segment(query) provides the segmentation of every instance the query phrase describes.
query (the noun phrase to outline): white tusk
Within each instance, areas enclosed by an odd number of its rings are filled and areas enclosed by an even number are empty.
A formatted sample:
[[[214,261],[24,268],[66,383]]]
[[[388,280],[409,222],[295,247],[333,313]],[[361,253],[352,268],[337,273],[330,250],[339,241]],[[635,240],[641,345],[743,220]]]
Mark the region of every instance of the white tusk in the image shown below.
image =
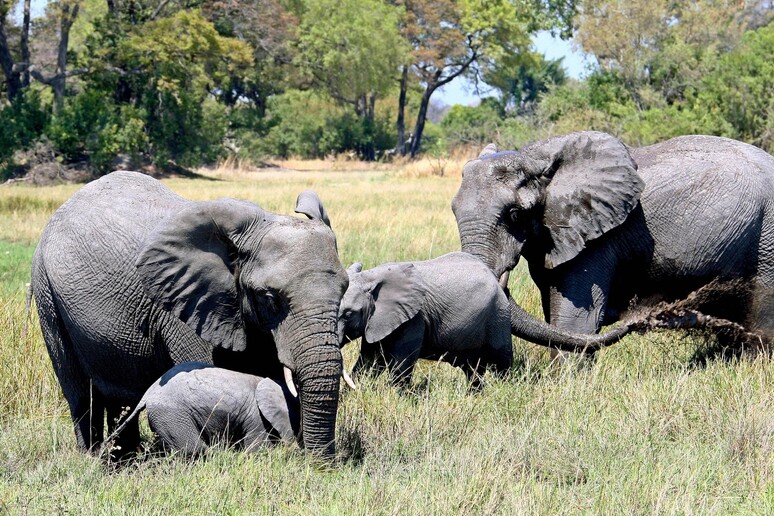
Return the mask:
[[[358,389],[356,385],[345,369],[342,369],[342,376],[345,382],[351,389],[356,390]]]
[[[284,366],[283,368],[284,372],[284,376],[285,382],[289,391],[293,397],[298,397],[298,394],[294,384],[293,377],[293,373],[288,367]]]
[[[499,280],[499,283],[502,289],[504,290],[507,288],[509,279],[510,271],[505,271],[501,276]]]

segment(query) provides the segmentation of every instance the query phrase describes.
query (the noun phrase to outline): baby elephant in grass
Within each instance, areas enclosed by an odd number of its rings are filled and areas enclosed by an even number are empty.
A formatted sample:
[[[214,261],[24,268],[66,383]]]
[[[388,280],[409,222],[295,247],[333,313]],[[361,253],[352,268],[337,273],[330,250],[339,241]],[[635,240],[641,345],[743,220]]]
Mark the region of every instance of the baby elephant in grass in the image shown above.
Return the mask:
[[[299,405],[297,399],[278,383],[270,379],[241,373],[196,362],[186,362],[178,365],[169,370],[147,390],[135,409],[112,434],[117,435],[127,423],[137,417],[141,410],[146,409],[151,430],[158,435],[163,447],[168,450],[178,450],[188,457],[197,456],[216,443],[223,443],[248,451],[254,451],[266,442],[292,441],[297,432],[299,423]]]
[[[480,389],[482,375],[488,365],[497,373],[511,368],[513,359],[509,302],[494,275],[483,262],[467,253],[454,252],[432,260],[400,263],[388,263],[363,271],[360,262],[348,268],[349,286],[341,302],[339,313],[339,335],[342,345],[362,336],[361,351],[353,372],[357,373],[368,365],[378,371],[388,369],[394,381],[405,384],[409,383],[414,364],[420,358],[446,361],[463,369],[474,391]]]

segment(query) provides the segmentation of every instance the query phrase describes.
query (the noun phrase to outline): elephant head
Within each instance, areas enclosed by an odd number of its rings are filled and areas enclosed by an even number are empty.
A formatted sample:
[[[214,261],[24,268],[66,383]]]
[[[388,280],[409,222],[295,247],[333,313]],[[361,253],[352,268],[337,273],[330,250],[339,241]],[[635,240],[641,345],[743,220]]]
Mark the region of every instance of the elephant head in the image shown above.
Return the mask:
[[[253,203],[231,199],[193,202],[161,223],[147,238],[136,264],[145,291],[154,303],[178,317],[211,345],[239,351],[256,344],[254,336],[270,334],[276,347],[266,353],[275,353],[281,364],[296,377],[301,407],[301,437],[305,447],[329,455],[334,453],[334,435],[342,360],[336,330],[339,303],[349,281],[339,260],[334,236],[321,203],[314,193],[306,192],[298,197],[297,210],[312,220],[269,214]]]
[[[551,269],[571,260],[581,252],[588,242],[621,224],[638,203],[644,184],[636,172],[637,166],[623,143],[610,135],[597,132],[581,132],[555,137],[528,145],[517,152],[498,152],[493,145],[487,146],[477,158],[465,164],[461,185],[452,203],[463,250],[479,257],[499,278],[513,269],[523,254],[534,265]],[[516,335],[517,320],[536,329],[534,320],[526,322],[527,314],[512,302],[515,311],[513,328]],[[543,344],[544,337],[529,334],[518,336]],[[563,337],[554,331],[550,345],[560,345]]]
[[[355,263],[346,270],[349,276],[349,286],[343,297],[339,310],[339,337],[342,344],[363,336],[367,343],[376,343],[387,337],[400,326],[417,315],[422,306],[426,290],[424,283],[412,264],[387,264],[362,272],[362,263]]]

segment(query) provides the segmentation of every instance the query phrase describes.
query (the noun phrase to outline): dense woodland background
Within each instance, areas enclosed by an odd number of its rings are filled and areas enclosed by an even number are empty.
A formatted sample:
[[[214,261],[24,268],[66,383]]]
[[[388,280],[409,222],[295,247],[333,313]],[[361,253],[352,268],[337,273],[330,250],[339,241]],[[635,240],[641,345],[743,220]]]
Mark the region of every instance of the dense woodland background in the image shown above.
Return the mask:
[[[396,155],[444,156],[459,147],[493,141],[508,149],[557,133],[593,129],[611,132],[631,145],[649,144],[678,134],[701,133],[733,137],[774,152],[774,47],[773,2],[757,0],[59,0],[45,3],[44,16],[31,18],[31,0],[0,0],[0,65],[3,79],[0,118],[0,180],[20,176],[44,162],[59,167],[80,166],[97,175],[119,166],[199,166],[231,157],[254,165],[274,157],[319,158],[342,154],[368,160],[387,160]],[[560,60],[552,61],[533,51],[531,36],[544,29],[571,40],[591,58],[591,68],[580,81],[568,78]],[[491,93],[477,106],[441,106],[435,100],[438,87],[467,78]]]

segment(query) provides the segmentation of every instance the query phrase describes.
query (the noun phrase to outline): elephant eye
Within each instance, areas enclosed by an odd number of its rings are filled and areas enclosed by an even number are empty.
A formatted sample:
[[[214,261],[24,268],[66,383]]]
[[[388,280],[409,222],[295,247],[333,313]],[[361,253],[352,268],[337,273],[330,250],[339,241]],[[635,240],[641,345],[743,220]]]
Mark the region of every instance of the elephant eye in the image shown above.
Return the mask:
[[[279,305],[279,297],[277,293],[269,289],[258,289],[253,292],[252,296],[254,304],[261,306],[261,305],[270,309],[271,310],[276,310]]]
[[[508,221],[514,224],[518,223],[519,217],[519,210],[516,208],[512,208],[508,210],[508,215],[507,217]]]

